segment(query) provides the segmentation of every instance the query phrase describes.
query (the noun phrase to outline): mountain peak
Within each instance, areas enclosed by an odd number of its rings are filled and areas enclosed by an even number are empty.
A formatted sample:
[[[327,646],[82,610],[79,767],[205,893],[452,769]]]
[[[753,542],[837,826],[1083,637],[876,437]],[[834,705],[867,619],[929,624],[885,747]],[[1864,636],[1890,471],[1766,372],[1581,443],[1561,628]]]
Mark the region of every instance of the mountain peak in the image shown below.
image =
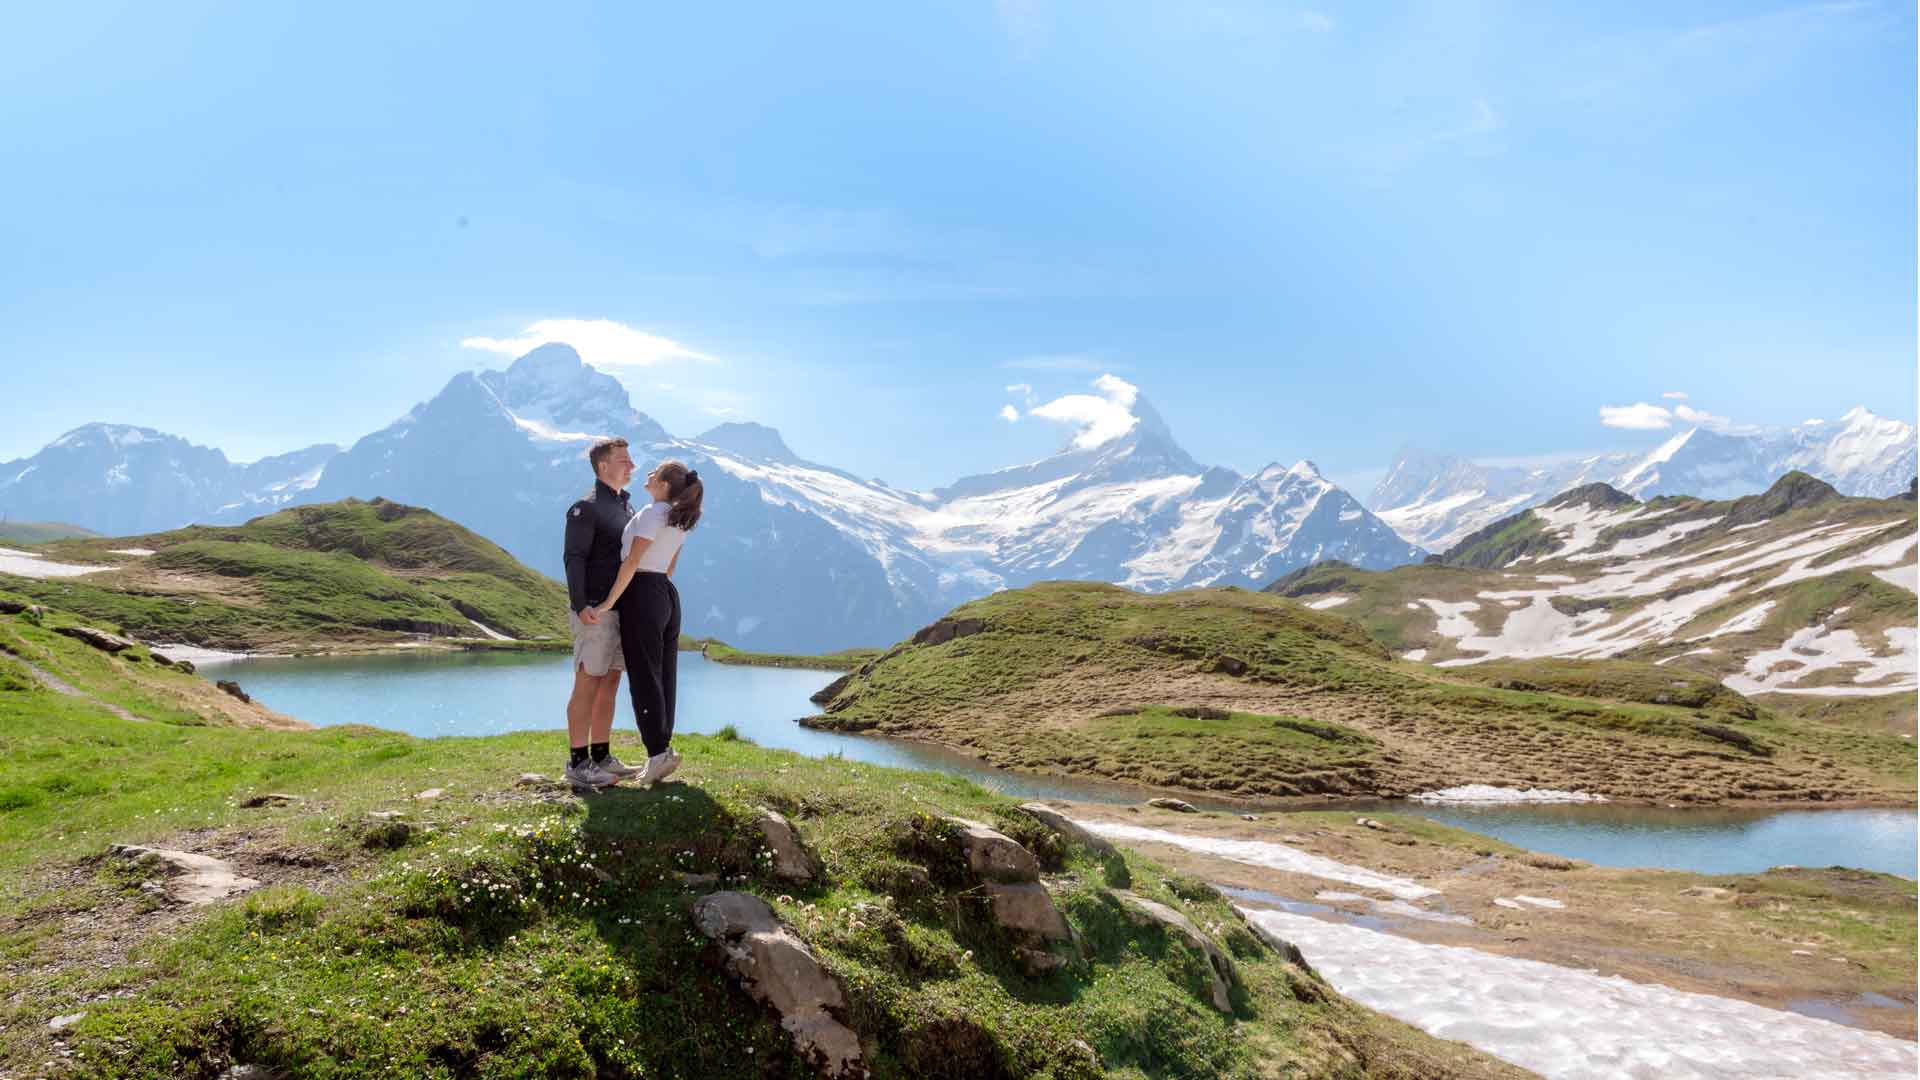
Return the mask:
[[[752,458],[785,462],[799,461],[776,429],[753,422],[729,422],[718,425],[697,437],[694,441]]]
[[[528,376],[572,376],[586,365],[578,353],[572,346],[557,341],[538,346],[515,360],[507,370],[509,376],[517,377]]]
[[[1764,493],[1737,499],[1726,517],[1725,525],[1729,528],[1774,518],[1797,508],[1819,504],[1842,497],[1834,487],[1804,472],[1796,470],[1784,474]]]

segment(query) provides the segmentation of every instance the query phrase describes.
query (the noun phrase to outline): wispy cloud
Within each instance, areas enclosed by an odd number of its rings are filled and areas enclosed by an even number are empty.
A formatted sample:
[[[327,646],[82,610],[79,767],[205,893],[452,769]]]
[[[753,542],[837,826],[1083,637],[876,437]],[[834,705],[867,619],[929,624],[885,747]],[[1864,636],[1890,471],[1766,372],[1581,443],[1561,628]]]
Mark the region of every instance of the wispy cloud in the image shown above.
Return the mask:
[[[1000,366],[1010,369],[1050,371],[1076,371],[1083,372],[1100,371],[1115,366],[1089,354],[1051,354],[1027,356],[1006,361]]]
[[[1029,410],[1029,415],[1073,426],[1076,430],[1071,442],[1074,449],[1090,449],[1122,436],[1131,431],[1138,421],[1131,411],[1139,395],[1136,386],[1111,374],[1103,374],[1092,382],[1098,395],[1082,394],[1065,395]]]
[[[1599,412],[1602,425],[1614,428],[1633,430],[1661,430],[1671,426],[1675,415],[1665,407],[1644,402],[1639,402],[1628,406],[1601,406]]]
[[[1676,400],[1684,401],[1689,398],[1688,392],[1680,391],[1668,391],[1661,395],[1663,399]]]
[[[563,343],[574,348],[587,363],[596,367],[646,367],[676,361],[712,362],[715,358],[669,338],[637,329],[614,320],[553,318],[535,321],[514,338],[467,337],[460,342],[461,346],[516,357],[544,344]]]
[[[1020,418],[1020,413],[1012,404],[1006,404],[1001,407],[998,414],[999,418],[1009,423],[1017,423]]]

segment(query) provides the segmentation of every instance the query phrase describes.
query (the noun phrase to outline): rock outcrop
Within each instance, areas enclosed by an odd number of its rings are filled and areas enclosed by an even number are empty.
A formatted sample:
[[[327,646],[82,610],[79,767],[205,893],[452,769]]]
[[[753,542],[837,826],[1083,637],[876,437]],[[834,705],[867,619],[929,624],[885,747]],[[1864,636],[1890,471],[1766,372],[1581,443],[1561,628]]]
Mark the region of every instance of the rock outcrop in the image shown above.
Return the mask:
[[[840,986],[818,961],[806,944],[780,921],[773,909],[759,898],[743,892],[725,891],[705,895],[693,905],[693,923],[700,933],[716,942],[724,952],[726,970],[752,998],[769,1008],[792,1038],[798,1054],[829,1077],[865,1077],[867,1073],[858,1036],[839,1018],[848,1008]]]
[[[1067,841],[1081,846],[1101,857],[1119,856],[1118,850],[1111,842],[1094,834],[1057,811],[1041,803],[1031,802],[1016,807],[1020,812],[1036,819]]]
[[[161,871],[163,876],[143,883],[142,888],[177,903],[193,906],[208,904],[259,886],[262,882],[238,874],[228,862],[212,857],[188,852],[126,844],[114,844],[112,854]]]
[[[1114,895],[1120,900],[1130,919],[1138,925],[1158,925],[1170,935],[1184,942],[1206,957],[1210,976],[1209,995],[1211,1004],[1220,1012],[1231,1014],[1233,1010],[1229,994],[1237,978],[1229,955],[1185,915],[1163,904],[1124,890],[1116,890]]]
[[[772,872],[777,879],[792,884],[800,884],[813,881],[819,872],[818,860],[808,851],[790,821],[784,815],[763,807],[755,825],[772,855]]]
[[[56,627],[56,633],[73,638],[109,654],[118,654],[134,647],[135,642],[100,629],[82,626]]]

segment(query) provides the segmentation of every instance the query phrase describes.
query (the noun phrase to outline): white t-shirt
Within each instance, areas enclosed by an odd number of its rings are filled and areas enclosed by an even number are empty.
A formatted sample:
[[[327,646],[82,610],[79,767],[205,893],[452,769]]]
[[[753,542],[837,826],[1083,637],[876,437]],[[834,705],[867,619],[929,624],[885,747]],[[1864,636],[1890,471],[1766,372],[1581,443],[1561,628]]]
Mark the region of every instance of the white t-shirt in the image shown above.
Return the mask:
[[[629,555],[636,540],[647,540],[651,543],[641,556],[637,570],[665,573],[684,541],[686,530],[666,524],[671,507],[667,502],[655,501],[633,516],[623,530],[621,556],[623,561]]]

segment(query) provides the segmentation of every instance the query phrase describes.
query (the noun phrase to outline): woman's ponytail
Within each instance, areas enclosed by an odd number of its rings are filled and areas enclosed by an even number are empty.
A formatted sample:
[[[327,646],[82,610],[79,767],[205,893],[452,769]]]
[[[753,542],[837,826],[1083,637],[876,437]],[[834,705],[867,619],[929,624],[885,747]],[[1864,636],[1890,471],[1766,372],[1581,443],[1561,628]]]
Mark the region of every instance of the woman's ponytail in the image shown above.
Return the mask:
[[[668,461],[659,466],[657,474],[668,484],[670,507],[667,518],[667,525],[691,531],[698,522],[702,514],[703,487],[698,472],[677,461]]]

